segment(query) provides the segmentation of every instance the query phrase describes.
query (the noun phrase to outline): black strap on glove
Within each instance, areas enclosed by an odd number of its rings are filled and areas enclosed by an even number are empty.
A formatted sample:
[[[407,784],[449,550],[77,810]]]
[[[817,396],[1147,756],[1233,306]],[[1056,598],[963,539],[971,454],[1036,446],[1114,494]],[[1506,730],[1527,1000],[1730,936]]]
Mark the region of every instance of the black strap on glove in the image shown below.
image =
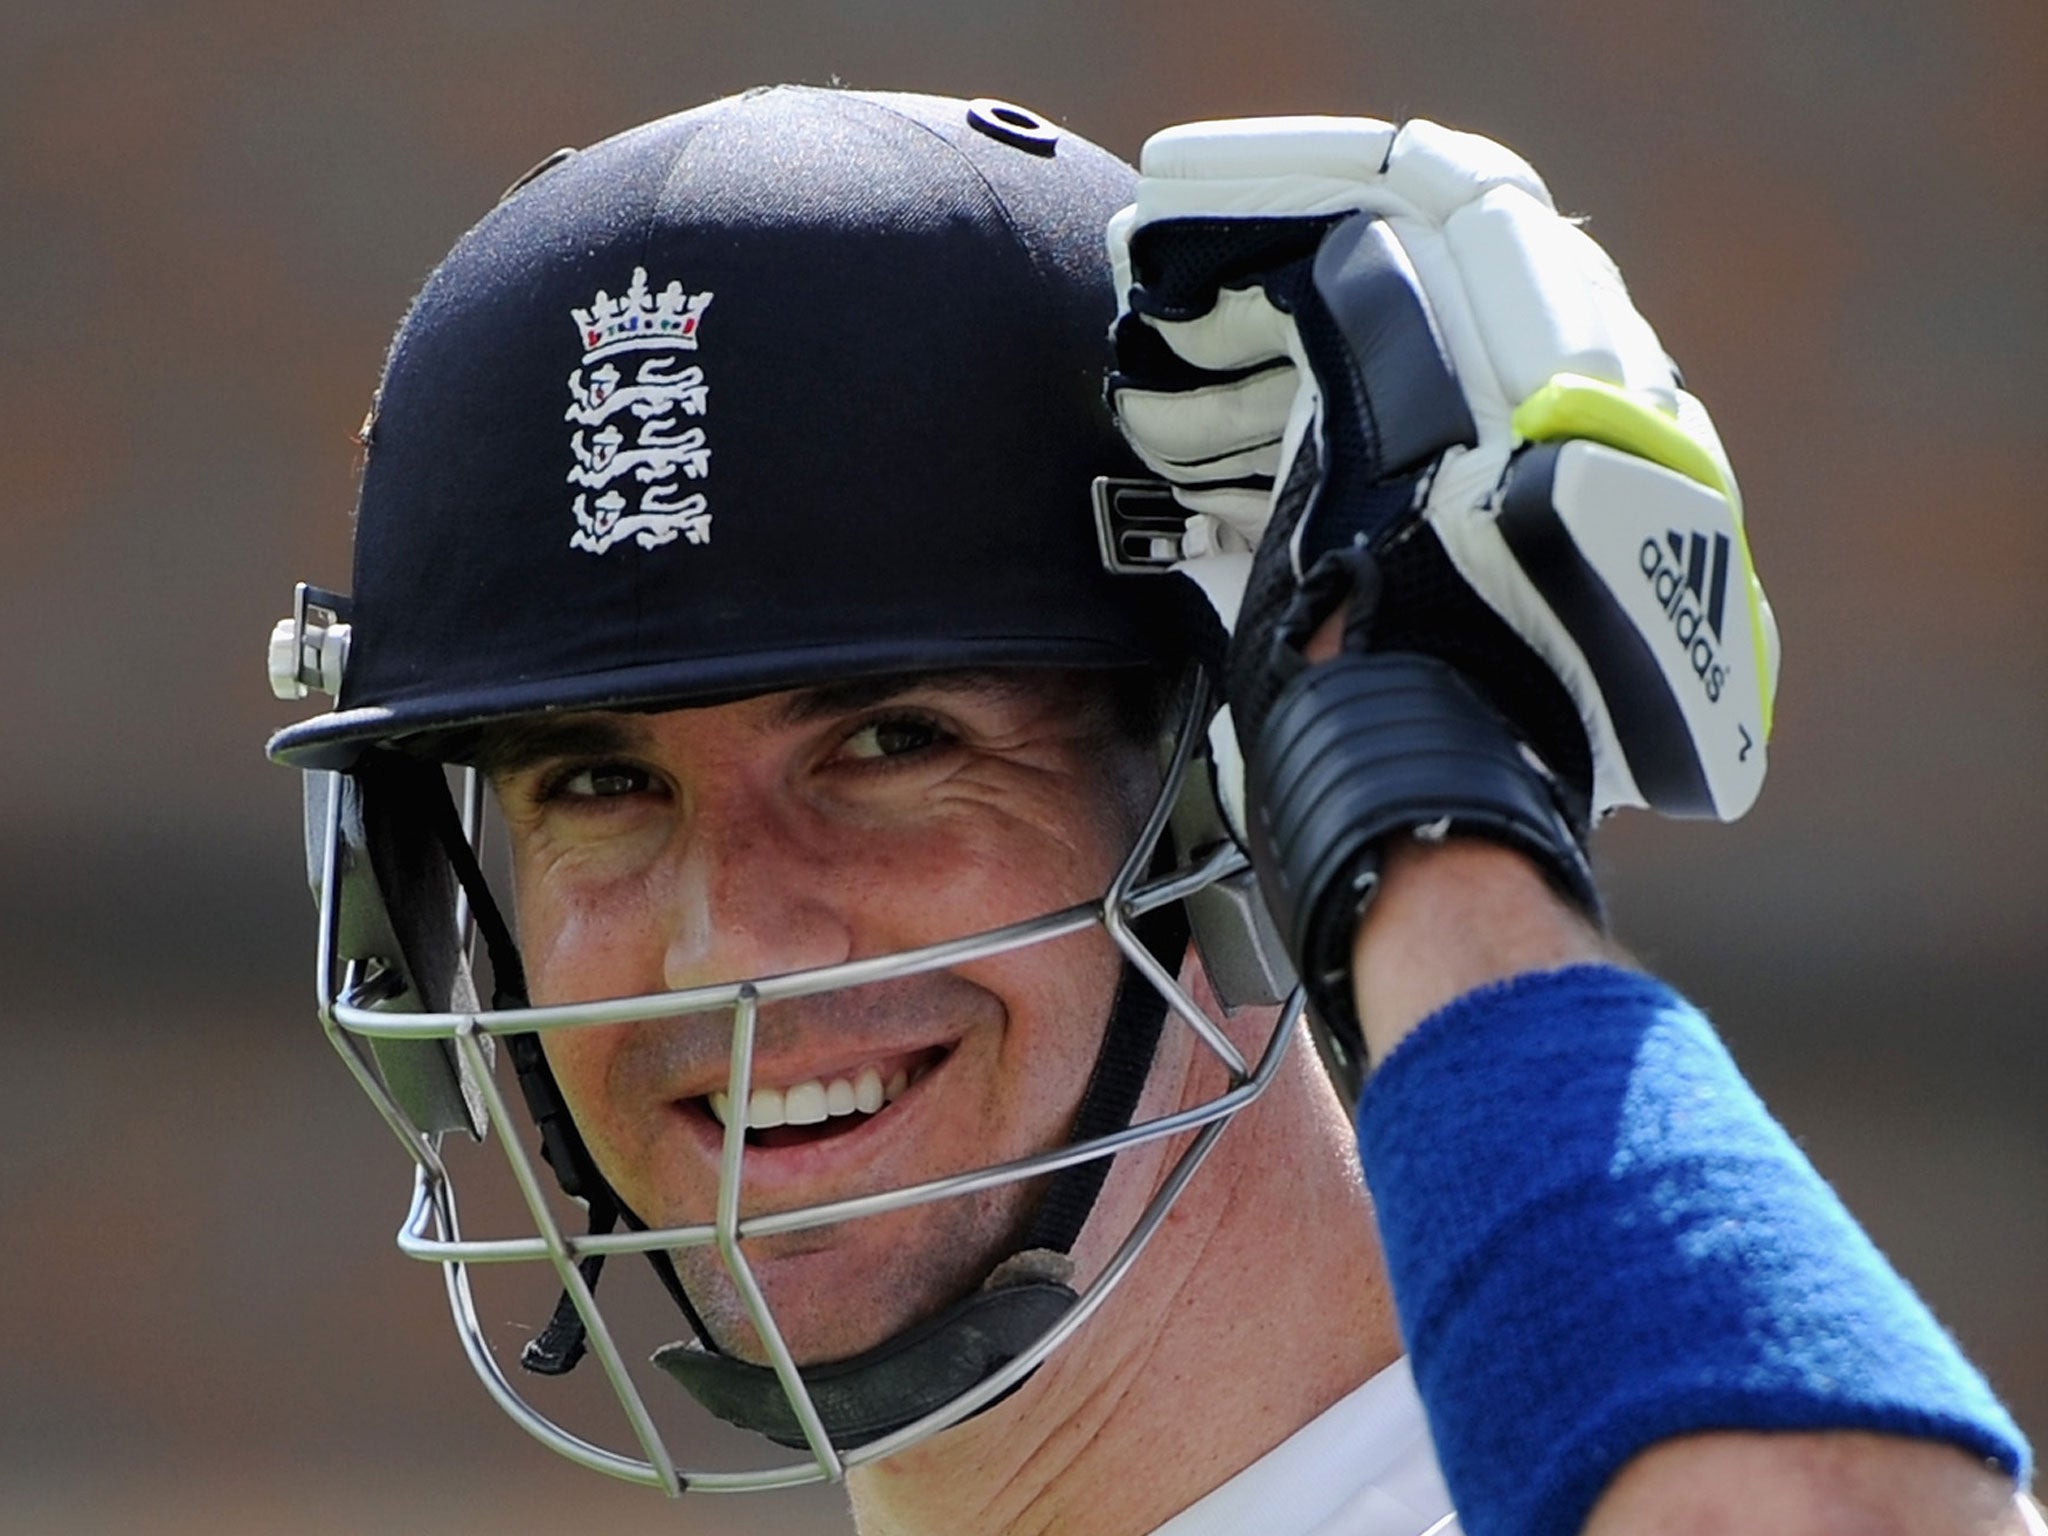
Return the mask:
[[[1404,832],[1436,842],[1453,835],[1486,837],[1529,856],[1556,889],[1598,922],[1601,907],[1584,850],[1585,792],[1558,778],[1459,665],[1413,649],[1376,650],[1386,586],[1380,564],[1362,543],[1324,554],[1276,618],[1262,630],[1240,625],[1231,660],[1232,708],[1245,754],[1249,850],[1268,905],[1294,959],[1338,1085],[1354,1103],[1369,1066],[1352,990],[1351,955],[1357,927],[1378,885],[1380,848],[1387,837]],[[1308,637],[1340,602],[1349,602],[1342,652],[1333,660],[1310,666],[1301,654]],[[1247,612],[1262,583],[1291,582],[1285,561],[1261,547],[1247,593]],[[1453,654],[1479,639],[1468,631]]]
[[[1590,913],[1599,905],[1583,850],[1552,795],[1552,779],[1529,756],[1503,718],[1448,663],[1415,653],[1345,654],[1324,664],[1303,669],[1283,688],[1255,741],[1247,767],[1251,852],[1267,900],[1285,937],[1326,1040],[1325,1053],[1349,1101],[1355,1101],[1369,1066],[1352,991],[1351,955],[1358,924],[1378,885],[1381,840],[1402,830],[1432,841],[1455,835],[1483,836],[1530,855],[1559,889]]]

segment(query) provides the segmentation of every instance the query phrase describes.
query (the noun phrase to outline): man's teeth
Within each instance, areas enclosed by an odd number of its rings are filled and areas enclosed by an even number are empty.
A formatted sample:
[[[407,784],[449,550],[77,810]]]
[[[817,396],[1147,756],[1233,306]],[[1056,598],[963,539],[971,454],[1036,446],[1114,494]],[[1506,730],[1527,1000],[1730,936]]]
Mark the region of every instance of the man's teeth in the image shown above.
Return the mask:
[[[809,1125],[855,1113],[872,1114],[904,1094],[911,1080],[907,1071],[898,1067],[885,1082],[877,1068],[869,1066],[851,1078],[812,1079],[783,1089],[755,1088],[749,1098],[746,1120],[747,1129],[767,1129],[786,1125]],[[725,1091],[713,1091],[709,1096],[710,1111],[721,1124],[730,1123],[730,1098]]]

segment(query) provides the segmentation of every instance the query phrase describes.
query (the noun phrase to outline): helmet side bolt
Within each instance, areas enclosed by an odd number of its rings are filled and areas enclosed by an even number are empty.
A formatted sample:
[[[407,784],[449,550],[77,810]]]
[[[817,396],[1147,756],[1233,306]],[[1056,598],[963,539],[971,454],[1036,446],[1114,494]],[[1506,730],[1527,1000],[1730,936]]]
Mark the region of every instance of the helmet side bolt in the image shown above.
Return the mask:
[[[297,700],[314,690],[338,696],[350,641],[350,626],[346,621],[347,599],[302,582],[295,589],[294,616],[277,622],[269,639],[268,666],[273,693],[280,699]]]

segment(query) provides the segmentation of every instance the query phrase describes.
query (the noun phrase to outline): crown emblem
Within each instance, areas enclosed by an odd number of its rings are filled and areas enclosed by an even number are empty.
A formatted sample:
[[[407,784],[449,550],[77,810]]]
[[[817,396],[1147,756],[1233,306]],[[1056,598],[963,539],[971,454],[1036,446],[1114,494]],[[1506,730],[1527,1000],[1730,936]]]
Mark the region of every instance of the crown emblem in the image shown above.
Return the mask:
[[[710,387],[703,365],[683,362],[678,352],[698,350],[701,319],[713,296],[711,292],[686,293],[678,281],[651,292],[645,268],[635,267],[627,292],[616,298],[600,289],[588,309],[571,308],[583,348],[581,363],[568,377],[569,404],[563,419],[576,425],[569,442],[568,484],[579,488],[571,507],[576,525],[568,540],[571,548],[601,556],[626,540],[650,551],[680,540],[700,546],[711,542],[712,515],[707,494],[700,490],[685,492],[680,481],[707,482],[713,456],[705,421],[709,415]]]
[[[709,291],[689,294],[674,280],[658,293],[650,291],[645,268],[635,267],[629,289],[616,299],[600,288],[589,308],[571,308],[587,361],[616,351],[657,346],[693,349],[698,345],[697,334],[703,313],[713,296]]]

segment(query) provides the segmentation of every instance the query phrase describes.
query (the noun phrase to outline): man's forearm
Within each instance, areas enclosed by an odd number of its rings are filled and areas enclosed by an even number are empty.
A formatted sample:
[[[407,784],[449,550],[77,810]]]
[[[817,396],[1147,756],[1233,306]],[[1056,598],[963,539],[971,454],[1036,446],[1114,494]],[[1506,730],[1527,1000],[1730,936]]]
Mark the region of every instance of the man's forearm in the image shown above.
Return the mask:
[[[1851,1531],[2016,1536],[2038,1530],[2001,1470],[1951,1443],[1845,1430],[1760,1434],[1689,1433],[1662,1440],[1629,1461],[1605,1487],[1583,1528],[1591,1536],[1649,1533],[1822,1532]],[[1474,989],[1524,974],[1616,958],[1613,946],[1514,852],[1488,843],[1455,839],[1442,845],[1408,841],[1389,850],[1379,891],[1353,948],[1355,992],[1372,1060],[1382,1064],[1420,1023]]]
[[[2038,1512],[1997,1469],[1943,1443],[1849,1431],[1821,1433],[1693,1434],[1663,1442],[1639,1455],[1618,1473],[1584,1527],[1584,1536],[1839,1536],[2041,1536]]]
[[[1574,908],[1554,894],[1529,861],[1501,845],[1474,839],[1453,839],[1435,844],[1409,839],[1388,846],[1382,862],[1380,886],[1361,925],[1353,950],[1354,989],[1371,1060],[1380,1063],[1418,1024],[1449,1002],[1485,984],[1533,971],[1617,958],[1613,945]]]

